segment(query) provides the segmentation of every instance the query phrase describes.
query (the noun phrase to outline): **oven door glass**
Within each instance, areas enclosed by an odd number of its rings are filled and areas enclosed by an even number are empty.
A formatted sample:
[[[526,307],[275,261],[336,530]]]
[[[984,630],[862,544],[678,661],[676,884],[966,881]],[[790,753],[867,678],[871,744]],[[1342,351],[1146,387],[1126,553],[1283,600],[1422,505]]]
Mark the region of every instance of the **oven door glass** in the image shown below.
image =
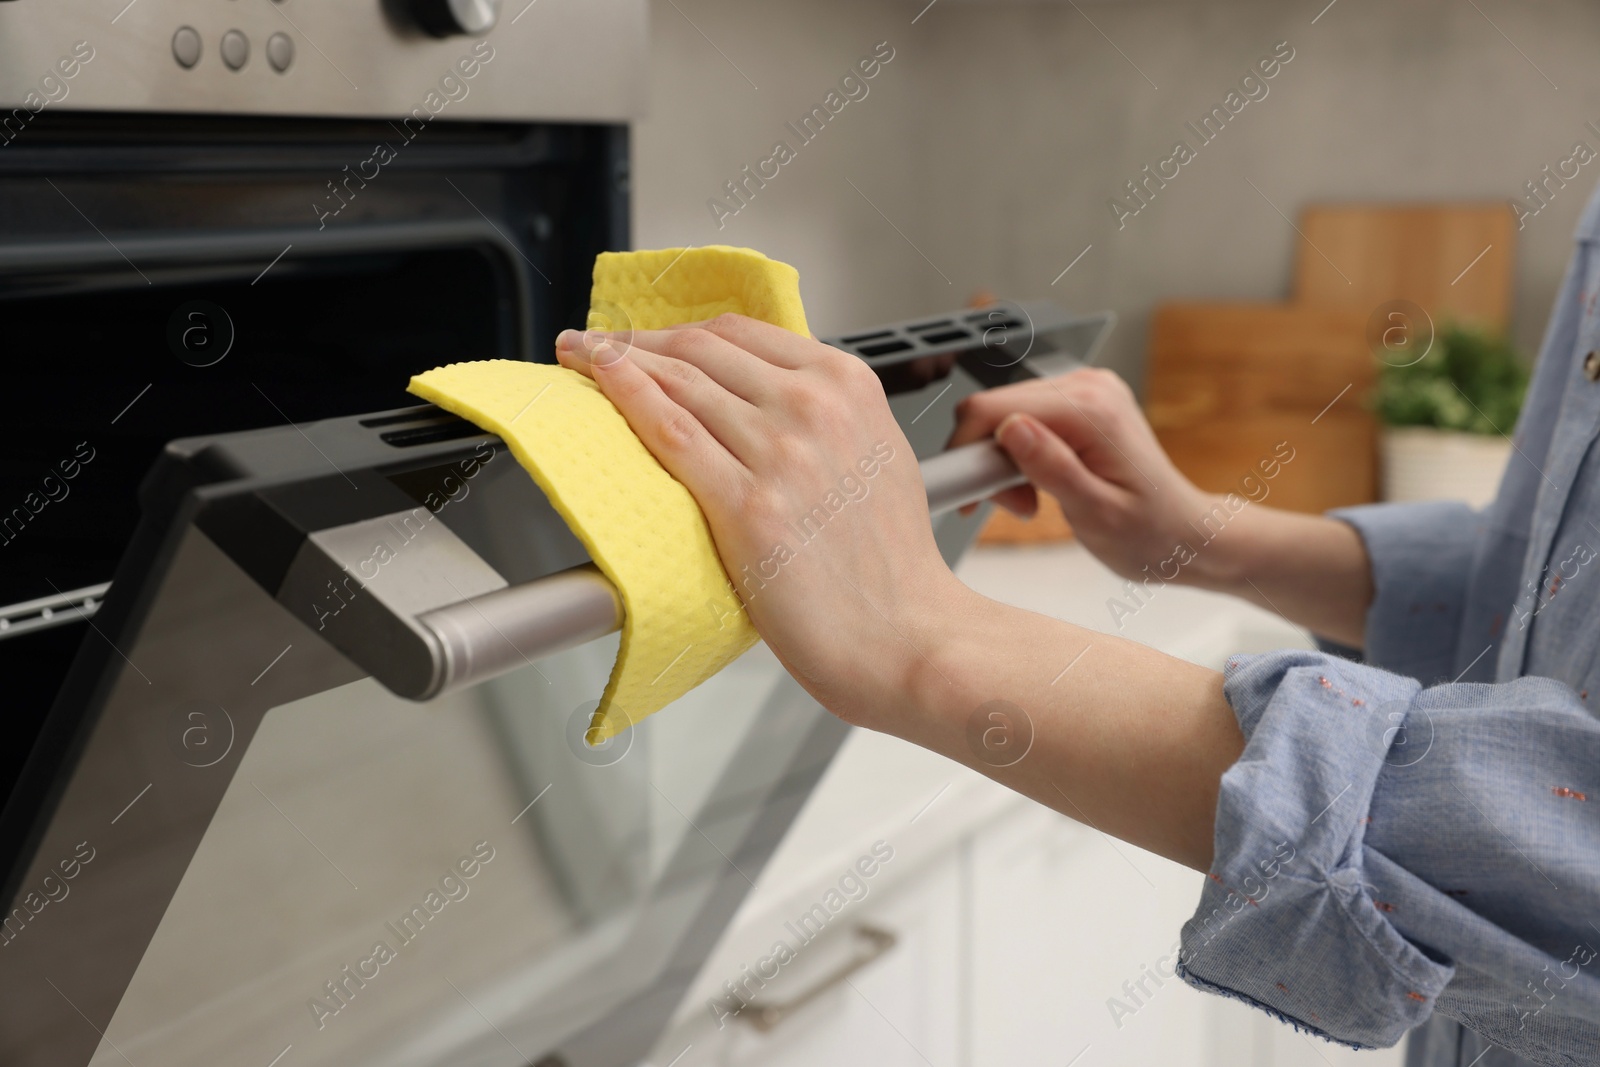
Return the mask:
[[[723,877],[744,878],[737,865],[754,815],[782,781],[750,782],[727,767],[767,719],[794,717],[793,684],[764,646],[603,750],[586,749],[579,738],[615,654],[615,636],[424,705],[403,701],[366,678],[267,712],[107,1030],[93,1064],[213,1064],[244,1059],[266,1063],[286,1047],[295,1064],[530,1064],[658,978],[690,922]],[[197,721],[190,747],[202,763],[210,732],[220,724]]]
[[[175,495],[170,516],[151,515],[112,585],[123,599],[107,603],[55,718],[76,732],[44,741],[62,750],[0,941],[0,1062],[11,1065],[275,1063],[300,1064],[598,1065],[631,1063],[643,1056],[845,733],[759,645],[710,681],[600,748],[582,738],[617,653],[614,634],[421,704],[394,695],[316,634],[237,562],[252,552],[271,552],[272,536],[248,529],[239,543],[202,533],[203,498],[262,500],[263,485],[325,503],[318,481],[290,464],[288,474],[234,476]],[[501,451],[437,519],[515,584],[581,563],[585,554],[523,470]],[[382,491],[419,493],[445,469],[411,455],[477,447],[451,439],[402,449],[371,441],[393,427],[346,420],[232,436],[282,465],[298,449],[344,507]],[[238,469],[250,464],[203,447],[191,466]],[[388,469],[358,469],[336,440],[379,456]],[[330,461],[351,476],[354,491],[323,465]]]

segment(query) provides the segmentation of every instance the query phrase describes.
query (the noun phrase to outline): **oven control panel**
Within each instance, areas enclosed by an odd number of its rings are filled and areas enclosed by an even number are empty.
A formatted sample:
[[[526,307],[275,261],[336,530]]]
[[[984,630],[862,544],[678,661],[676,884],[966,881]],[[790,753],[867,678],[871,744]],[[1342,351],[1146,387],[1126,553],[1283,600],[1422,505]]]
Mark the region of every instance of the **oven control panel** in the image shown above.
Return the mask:
[[[624,121],[639,114],[644,89],[647,0],[217,0],[0,0],[0,149],[15,140],[31,118],[46,109],[418,118]]]

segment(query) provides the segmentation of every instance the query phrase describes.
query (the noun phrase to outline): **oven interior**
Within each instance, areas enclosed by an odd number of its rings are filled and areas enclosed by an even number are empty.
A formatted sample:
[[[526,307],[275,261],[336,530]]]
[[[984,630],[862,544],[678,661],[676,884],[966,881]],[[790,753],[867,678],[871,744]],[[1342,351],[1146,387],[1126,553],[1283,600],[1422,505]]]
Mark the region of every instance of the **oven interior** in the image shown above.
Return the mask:
[[[450,359],[535,358],[566,325],[581,324],[594,253],[627,245],[626,128],[588,123],[435,122],[371,182],[351,181],[349,167],[400,136],[389,122],[347,119],[130,115],[46,111],[0,157],[0,348],[10,389],[0,481],[0,668],[12,681],[7,701],[12,743],[0,747],[0,801],[9,791],[90,621],[139,518],[136,488],[169,440],[308,421],[405,405],[407,377]],[[336,216],[320,215],[336,200],[330,182],[351,199]]]

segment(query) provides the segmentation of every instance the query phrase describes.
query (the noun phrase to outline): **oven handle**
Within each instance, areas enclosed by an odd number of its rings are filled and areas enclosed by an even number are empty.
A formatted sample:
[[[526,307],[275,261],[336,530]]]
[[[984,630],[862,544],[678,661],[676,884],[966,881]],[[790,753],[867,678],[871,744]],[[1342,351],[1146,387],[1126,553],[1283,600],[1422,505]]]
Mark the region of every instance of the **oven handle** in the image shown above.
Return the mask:
[[[403,696],[421,700],[474,685],[538,659],[612,633],[621,627],[623,610],[619,595],[611,583],[591,562],[524,584],[494,590],[421,613],[415,619],[433,656],[430,682],[422,692],[401,692]],[[1002,449],[991,440],[953,449],[920,462],[931,514],[936,515],[985,499],[1003,489],[1026,484],[1026,479]]]

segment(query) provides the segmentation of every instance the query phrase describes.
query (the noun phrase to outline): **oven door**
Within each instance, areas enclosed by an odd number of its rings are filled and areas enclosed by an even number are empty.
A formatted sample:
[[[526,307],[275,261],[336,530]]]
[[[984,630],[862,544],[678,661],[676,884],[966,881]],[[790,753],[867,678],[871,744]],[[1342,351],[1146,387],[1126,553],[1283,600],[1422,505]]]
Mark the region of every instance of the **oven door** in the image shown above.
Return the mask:
[[[581,739],[615,653],[616,636],[570,650],[425,704],[398,698],[364,673],[254,579],[281,548],[282,523],[233,521],[266,508],[315,530],[443,500],[430,530],[471,547],[513,582],[582,562],[585,555],[515,460],[472,427],[419,436],[403,412],[368,426],[346,419],[175,445],[145,485],[146,520],[99,619],[42,739],[43,752],[18,790],[38,798],[28,863],[3,930],[0,1059],[9,1064],[270,1062],[364,1064],[621,1064],[642,1053],[672,1004],[674,977],[689,976],[838,743],[843,727],[821,712],[760,646],[675,706],[598,750]],[[424,561],[433,549],[426,537],[399,550]]]
[[[543,656],[419,704],[378,683],[416,677],[415,646],[385,642],[364,611],[437,601],[441,579],[458,595],[529,584],[586,562],[585,552],[500,440],[431,407],[171,442],[141,487],[142,521],[0,821],[0,1061],[9,1066],[280,1064],[623,1067],[645,1056],[848,730],[819,708],[760,643],[718,676],[598,749],[582,739],[616,652],[616,635]],[[836,341],[876,365],[919,460],[941,453],[955,403],[985,382],[1031,374],[1087,354],[1110,326],[1107,315],[1078,319],[1012,305],[930,329],[916,322]],[[379,526],[395,557],[368,586],[296,584],[309,550]],[[935,535],[953,563],[984,516],[939,515]],[[986,494],[997,483],[992,472],[967,478],[966,497],[929,490],[948,505]]]
[[[292,534],[342,528],[423,505],[443,542],[417,541],[418,574],[439,545],[464,545],[509,583],[524,583],[585,561],[584,552],[499,440],[425,407],[376,418],[349,418],[172,443],[142,488],[143,522],[6,814],[10,909],[0,934],[0,1060],[9,1065],[153,1064],[624,1065],[643,1057],[847,731],[796,685],[762,644],[695,691],[598,750],[581,739],[616,652],[616,636],[581,645],[423,704],[396,697],[322,637],[308,616],[267,591],[297,551]],[[939,451],[949,421],[919,416],[978,387],[948,362],[893,402],[922,457]],[[937,520],[940,541],[953,561],[980,519],[950,515]]]

